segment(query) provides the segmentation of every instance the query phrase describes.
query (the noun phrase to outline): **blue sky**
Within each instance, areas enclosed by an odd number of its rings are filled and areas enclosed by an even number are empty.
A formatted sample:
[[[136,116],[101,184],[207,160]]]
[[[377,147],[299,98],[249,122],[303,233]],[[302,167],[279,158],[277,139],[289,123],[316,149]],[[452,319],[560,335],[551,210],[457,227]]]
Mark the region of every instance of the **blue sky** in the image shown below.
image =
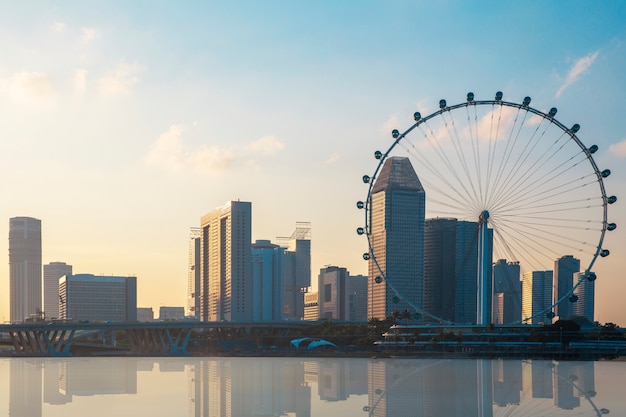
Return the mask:
[[[580,140],[601,147],[595,156],[599,166],[614,171],[605,183],[609,193],[626,198],[626,133],[621,115],[626,82],[626,4],[620,1],[478,2],[452,1],[329,2],[255,1],[213,2],[5,2],[0,20],[0,216],[6,219],[4,234],[8,237],[8,218],[22,215],[40,218],[43,222],[44,262],[63,261],[74,265],[75,272],[138,275],[139,306],[185,305],[188,228],[199,224],[200,216],[232,198],[253,202],[253,239],[269,239],[290,234],[297,220],[312,222],[313,278],[324,264],[344,265],[353,273],[365,273],[365,240],[353,232],[364,221],[354,202],[365,198],[367,191],[359,177],[376,169],[372,151],[389,147],[391,128],[408,128],[414,111],[433,112],[442,97],[455,104],[472,90],[478,99],[491,99],[498,89],[512,102],[529,95],[537,109],[559,108],[558,119],[566,125],[581,123]],[[613,254],[597,263],[597,320],[626,324],[621,299],[626,292],[626,281],[622,279],[625,217],[621,201],[610,207],[610,219],[619,225],[604,241]],[[0,277],[7,289],[0,301],[1,316],[8,318],[8,266]]]

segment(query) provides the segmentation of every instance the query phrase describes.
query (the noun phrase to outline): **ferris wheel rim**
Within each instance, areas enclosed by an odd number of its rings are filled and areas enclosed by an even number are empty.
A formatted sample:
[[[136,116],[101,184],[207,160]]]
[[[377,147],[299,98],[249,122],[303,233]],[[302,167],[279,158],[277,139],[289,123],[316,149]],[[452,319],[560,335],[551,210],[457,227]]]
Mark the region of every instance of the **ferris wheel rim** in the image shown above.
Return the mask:
[[[570,128],[568,128],[555,118],[556,111],[554,107],[547,113],[530,106],[530,97],[526,97],[522,103],[502,100],[500,91],[494,100],[473,100],[473,93],[468,93],[467,101],[448,106],[445,100],[440,100],[439,109],[426,116],[422,116],[418,111],[414,115],[415,122],[403,132],[394,129],[392,133],[394,141],[385,152],[376,151],[375,156],[379,162],[372,176],[364,176],[362,180],[368,184],[367,198],[364,203],[360,202],[365,210],[365,227],[364,232],[368,241],[368,253],[364,254],[364,258],[373,260],[377,270],[396,296],[401,296],[392,283],[387,280],[386,274],[376,258],[370,237],[371,228],[369,217],[373,187],[386,160],[390,157],[393,150],[415,129],[433,119],[462,108],[485,106],[498,106],[516,109],[541,117],[543,121],[547,121],[568,136],[568,141],[573,141],[580,149],[585,157],[585,161],[589,163],[599,187],[602,204],[602,216],[598,242],[587,266],[580,271],[583,272],[577,282],[573,283],[573,288],[556,301],[550,300],[550,306],[531,316],[520,319],[520,323],[525,322],[545,313],[550,312],[560,303],[571,296],[576,289],[587,279],[591,280],[592,269],[598,257],[604,256],[603,245],[608,223],[608,204],[612,204],[614,197],[607,197],[603,179],[606,177],[605,172],[600,170],[592,155],[595,151],[593,147],[587,148],[576,134],[580,127],[577,123]],[[419,313],[442,323],[451,323],[451,322],[429,313],[422,308],[409,302],[409,305]]]

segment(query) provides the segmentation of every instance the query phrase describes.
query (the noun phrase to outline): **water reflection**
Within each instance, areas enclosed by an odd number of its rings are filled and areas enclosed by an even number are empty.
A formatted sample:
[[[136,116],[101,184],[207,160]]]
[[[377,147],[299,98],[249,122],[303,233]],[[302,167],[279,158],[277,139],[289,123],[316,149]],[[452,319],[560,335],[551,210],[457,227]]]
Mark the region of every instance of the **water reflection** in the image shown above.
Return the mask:
[[[442,416],[482,417],[527,415],[540,416],[599,416],[610,411],[596,404],[595,362],[569,362],[505,360],[325,359],[303,358],[81,358],[39,359],[13,358],[1,361],[3,369],[9,368],[9,384],[8,413],[10,417],[71,416],[83,415],[84,411],[72,406],[73,399],[86,397],[81,406],[108,413],[94,399],[105,396],[115,396],[115,403],[129,412],[142,409],[148,400],[163,398],[163,415],[168,415],[166,402],[176,397],[181,404],[186,403],[188,417],[270,416],[309,417],[313,415],[374,416],[378,417],[417,416],[429,417]],[[615,363],[626,371],[626,363]],[[184,411],[177,407],[176,415],[183,415]]]

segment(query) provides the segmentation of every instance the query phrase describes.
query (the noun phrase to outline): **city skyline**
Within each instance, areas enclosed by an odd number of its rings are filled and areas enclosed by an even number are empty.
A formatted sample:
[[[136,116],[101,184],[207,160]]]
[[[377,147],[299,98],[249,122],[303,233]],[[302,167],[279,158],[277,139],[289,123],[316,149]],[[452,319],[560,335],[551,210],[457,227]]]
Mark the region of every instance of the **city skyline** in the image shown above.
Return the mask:
[[[519,102],[528,94],[538,109],[559,108],[558,119],[568,126],[579,122],[582,142],[600,147],[594,157],[600,168],[613,170],[606,182],[607,193],[619,199],[609,210],[609,219],[619,226],[603,240],[611,255],[595,263],[596,320],[626,324],[621,298],[626,289],[622,276],[626,214],[619,205],[626,194],[626,173],[620,169],[626,156],[626,137],[620,115],[620,97],[626,86],[621,70],[626,64],[624,22],[626,7],[623,3],[552,2],[540,5],[449,2],[444,3],[365,3],[360,5],[255,3],[174,5],[137,2],[129,5],[112,1],[87,7],[79,3],[57,5],[41,2],[8,5],[0,18],[4,56],[0,69],[0,202],[0,218],[31,216],[42,220],[43,264],[60,261],[73,265],[75,272],[138,276],[138,306],[186,305],[189,227],[195,225],[199,214],[237,198],[253,202],[252,241],[288,234],[296,221],[310,221],[312,226],[311,271],[328,264],[340,265],[359,275],[367,272],[366,241],[353,231],[363,224],[363,214],[353,207],[368,194],[359,178],[375,169],[374,151],[388,148],[391,129],[408,129],[414,112],[433,113],[443,97],[451,103],[464,101],[466,92],[473,91],[477,98],[491,99],[497,90],[503,91],[505,99]],[[0,317],[9,321],[9,294],[0,297]],[[9,288],[9,269],[0,272],[0,285]],[[2,239],[0,251],[8,252],[8,239]],[[0,233],[8,237],[8,222],[3,223]]]

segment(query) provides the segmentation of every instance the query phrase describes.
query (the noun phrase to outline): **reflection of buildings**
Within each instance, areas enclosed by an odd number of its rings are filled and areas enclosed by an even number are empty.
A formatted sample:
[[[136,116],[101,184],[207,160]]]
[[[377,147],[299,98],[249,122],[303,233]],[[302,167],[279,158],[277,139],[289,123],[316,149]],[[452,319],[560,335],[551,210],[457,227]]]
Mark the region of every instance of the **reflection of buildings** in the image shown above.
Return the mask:
[[[499,407],[505,407],[508,405],[516,405],[520,403],[520,395],[522,387],[521,361],[513,360],[499,360],[493,362],[493,391],[494,403]]]
[[[43,363],[39,360],[31,360],[20,358],[11,360],[10,365],[10,369],[9,408],[9,417],[40,417],[42,414],[42,375]]]

